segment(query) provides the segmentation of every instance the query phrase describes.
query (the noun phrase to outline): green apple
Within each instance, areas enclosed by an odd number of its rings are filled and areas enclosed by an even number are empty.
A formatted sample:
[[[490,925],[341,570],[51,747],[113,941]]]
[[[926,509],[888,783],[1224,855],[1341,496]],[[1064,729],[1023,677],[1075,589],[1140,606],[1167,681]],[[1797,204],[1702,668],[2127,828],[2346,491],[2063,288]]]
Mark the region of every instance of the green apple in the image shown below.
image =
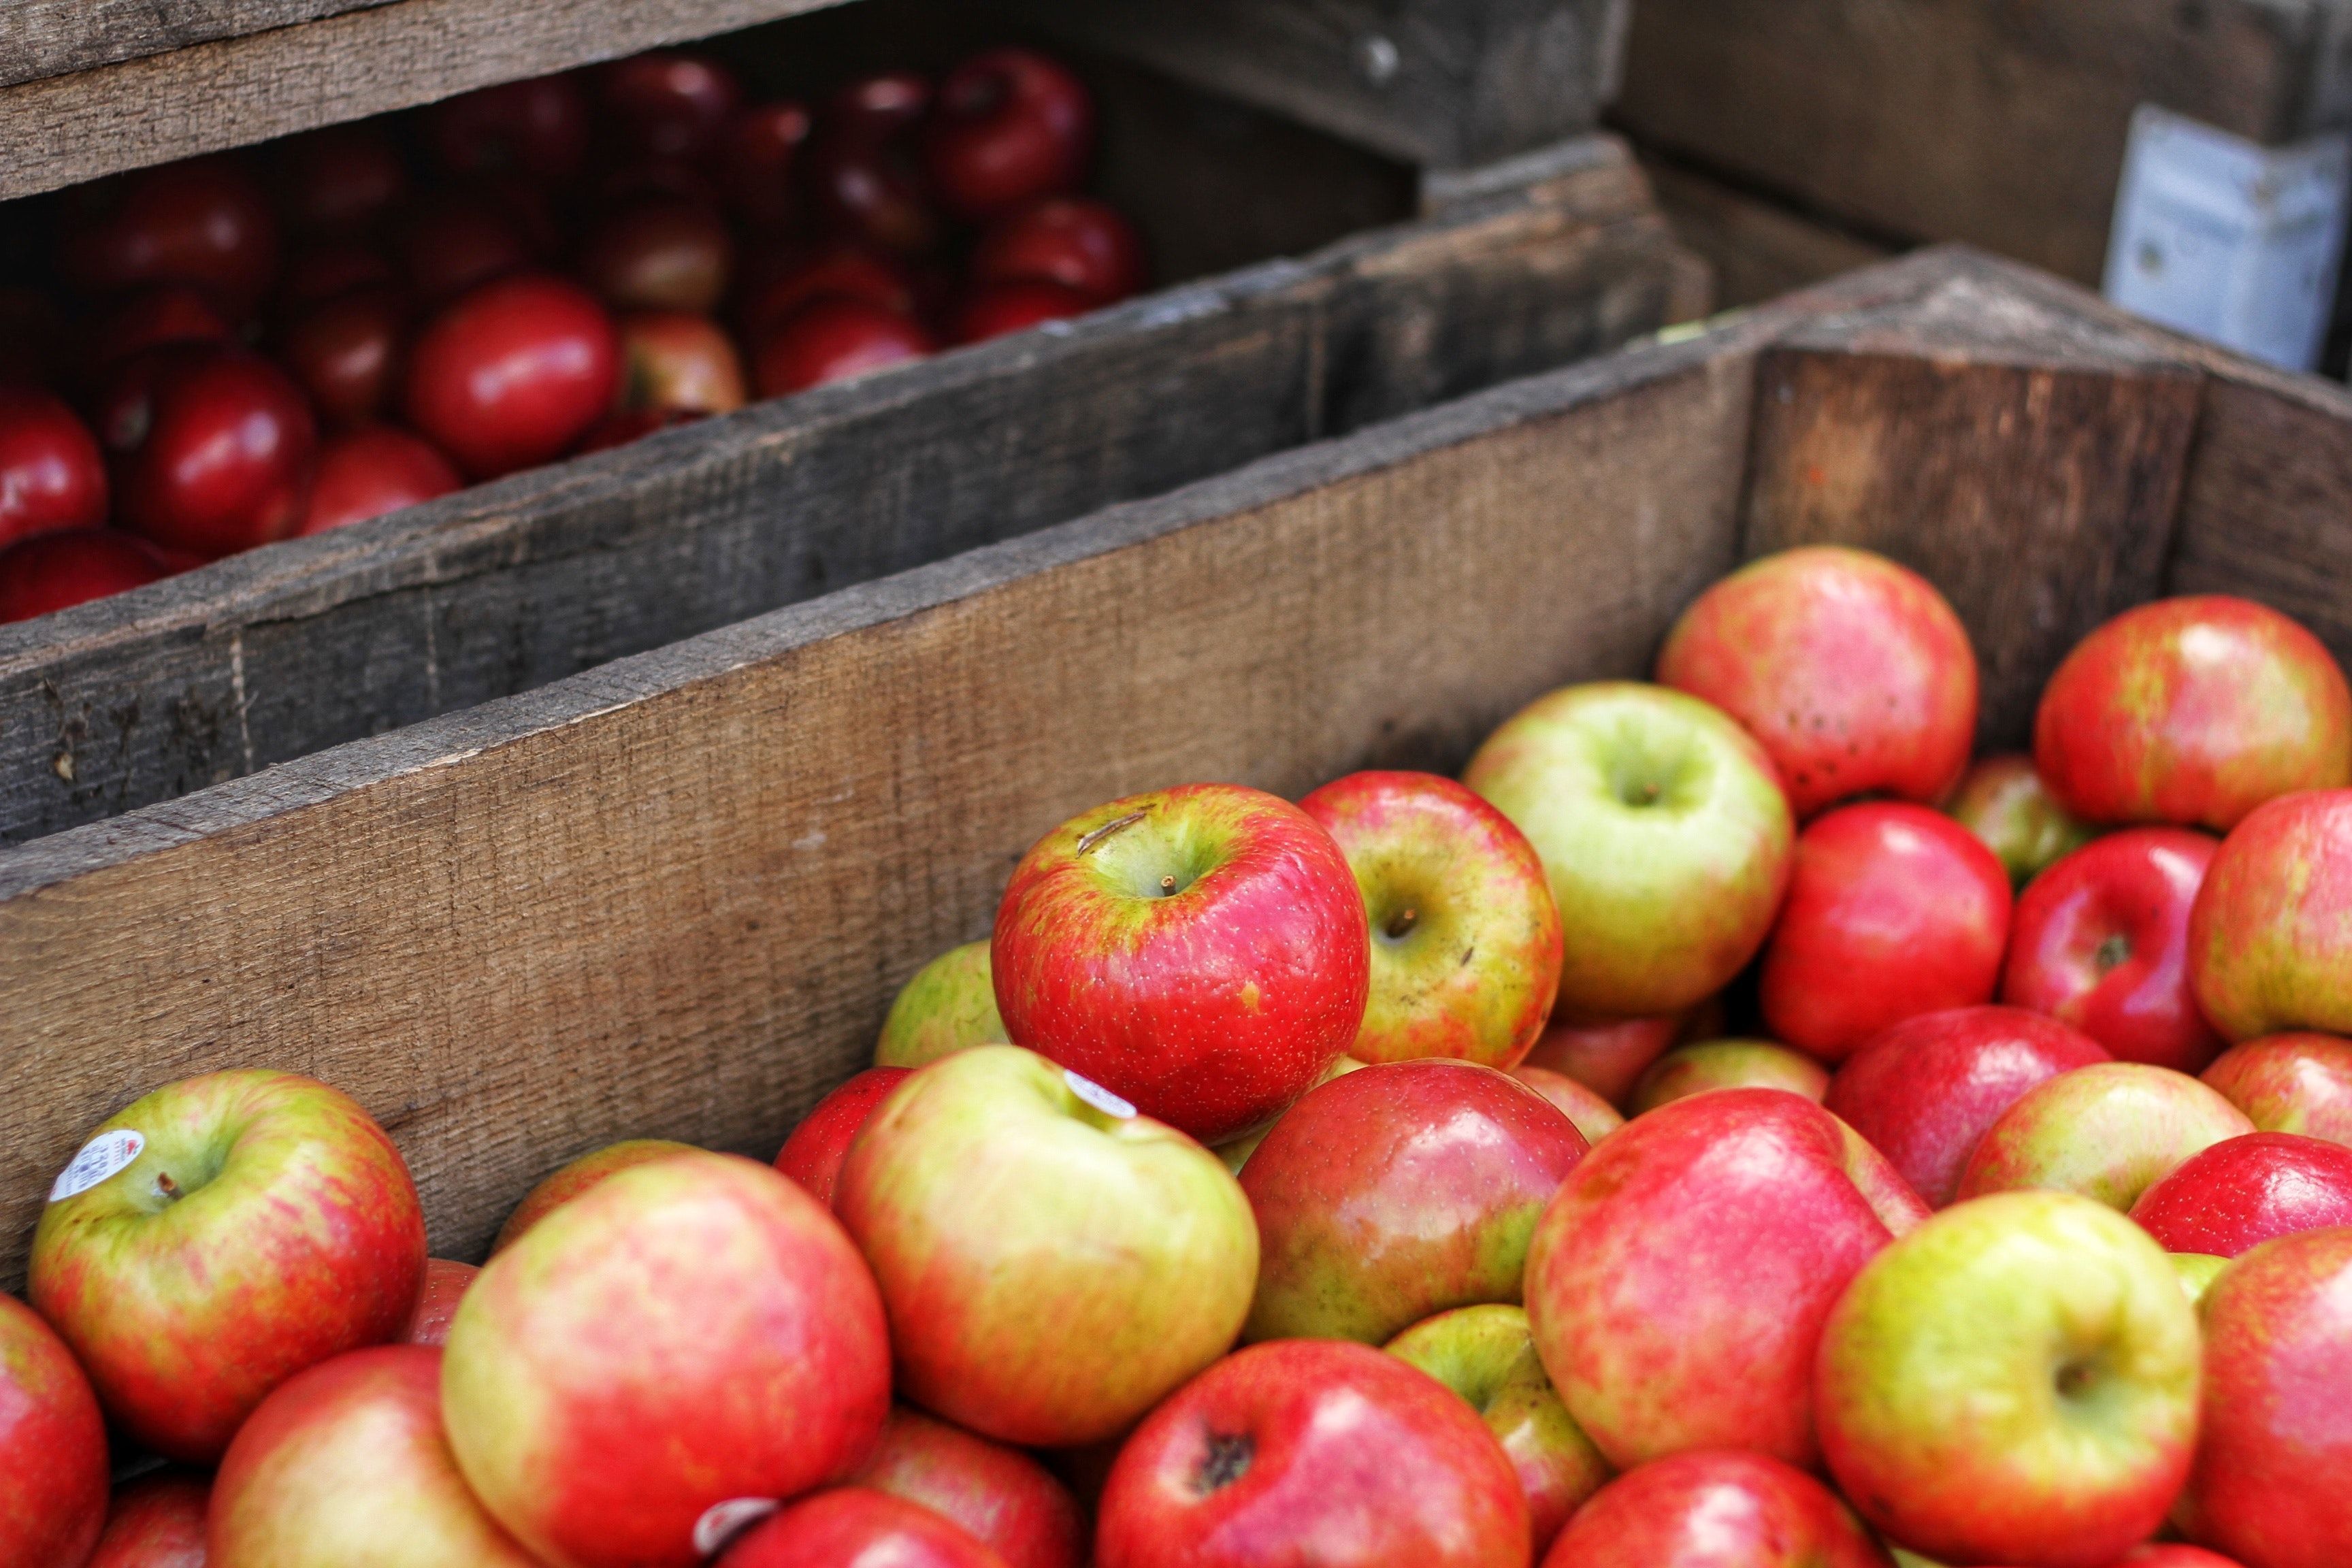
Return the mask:
[[[1010,1042],[997,1008],[990,963],[991,943],[984,940],[954,948],[926,964],[901,988],[887,1015],[875,1052],[875,1066],[917,1068],[972,1046]]]
[[[2252,1121],[2213,1089],[2180,1072],[2140,1063],[2105,1062],[2078,1068],[2044,1081],[2018,1100],[1979,1138],[1961,1176],[1958,1195],[1964,1200],[1997,1192],[2032,1189],[2077,1193],[2127,1213],[2145,1191],[2190,1157],[2224,1140],[2255,1131]]]
[[[1647,1068],[1633,1091],[1628,1109],[1637,1116],[1680,1099],[1716,1089],[1744,1088],[1780,1089],[1821,1103],[1830,1081],[1829,1071],[1811,1057],[1769,1042],[1748,1039],[1718,1039],[1678,1047]]]
[[[2168,1255],[2183,1289],[2193,1305],[2201,1305],[2213,1282],[2229,1265],[2231,1259],[2204,1254],[2176,1253]]]

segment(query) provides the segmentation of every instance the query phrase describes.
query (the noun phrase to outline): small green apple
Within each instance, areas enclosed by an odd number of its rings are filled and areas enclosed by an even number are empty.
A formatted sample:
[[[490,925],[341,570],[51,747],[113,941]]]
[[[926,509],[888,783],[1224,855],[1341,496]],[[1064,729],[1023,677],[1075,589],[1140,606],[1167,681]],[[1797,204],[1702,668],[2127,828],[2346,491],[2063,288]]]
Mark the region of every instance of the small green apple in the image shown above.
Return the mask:
[[[976,1045],[1009,1043],[1009,1037],[998,1011],[992,984],[989,942],[982,940],[953,948],[925,965],[901,988],[887,1015],[874,1056],[876,1067],[917,1068]]]

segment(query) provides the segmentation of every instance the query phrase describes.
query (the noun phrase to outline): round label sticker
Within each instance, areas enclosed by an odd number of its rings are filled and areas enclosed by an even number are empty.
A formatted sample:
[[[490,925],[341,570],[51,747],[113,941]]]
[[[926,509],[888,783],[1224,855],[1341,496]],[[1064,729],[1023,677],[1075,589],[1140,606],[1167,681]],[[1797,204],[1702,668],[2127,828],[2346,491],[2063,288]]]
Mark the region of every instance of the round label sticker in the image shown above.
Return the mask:
[[[51,1203],[63,1201],[100,1184],[132,1163],[144,1149],[144,1136],[135,1130],[119,1129],[101,1133],[82,1147],[58,1176],[47,1199]]]
[[[704,1558],[715,1555],[740,1532],[779,1510],[781,1503],[775,1499],[745,1497],[721,1501],[706,1510],[695,1525],[692,1541],[695,1551]]]
[[[1121,1120],[1133,1119],[1138,1113],[1134,1105],[1104,1087],[1069,1069],[1065,1069],[1065,1079],[1070,1089],[1080,1100],[1104,1113]]]

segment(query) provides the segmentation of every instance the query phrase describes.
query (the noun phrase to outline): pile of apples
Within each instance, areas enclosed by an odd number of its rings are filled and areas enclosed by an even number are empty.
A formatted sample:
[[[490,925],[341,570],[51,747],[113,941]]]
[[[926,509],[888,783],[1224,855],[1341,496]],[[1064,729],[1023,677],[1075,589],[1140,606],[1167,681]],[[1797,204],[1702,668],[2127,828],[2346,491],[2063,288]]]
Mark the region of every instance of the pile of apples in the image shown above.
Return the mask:
[[[278,539],[324,531],[570,454],[617,445],[657,428],[1098,309],[1146,286],[1143,243],[1121,213],[1080,193],[1094,158],[1097,113],[1087,89],[1062,63],[1009,47],[975,55],[937,81],[905,71],[855,80],[815,111],[793,100],[754,102],[725,63],[698,52],[656,51],[583,72],[486,88],[404,116],[329,128],[257,150],[155,167],[68,193],[55,214],[51,289],[0,287],[0,621],[47,613]]]
[[[481,1268],[429,1259],[416,1190],[390,1139],[338,1090],[280,1072],[222,1071],[151,1093],[98,1128],[59,1179],[33,1245],[29,1308],[0,1298],[0,1568],[2343,1568],[2352,1562],[2352,691],[2323,645],[2284,616],[2232,597],[2166,599],[2116,617],[2074,650],[2042,694],[2032,755],[1971,762],[1979,670],[1962,623],[1924,579],[1870,553],[1817,547],[1765,558],[1708,589],[1672,629],[1651,683],[1578,685],[1538,699],[1490,737],[1462,777],[1357,773],[1292,803],[1239,785],[1192,784],[1109,803],[1055,827],[1013,869],[990,939],[941,955],[898,994],[868,1068],[823,1100],[770,1163],[652,1139],[595,1151],[524,1196]],[[108,1423],[122,1444],[173,1463],[108,1497]]]

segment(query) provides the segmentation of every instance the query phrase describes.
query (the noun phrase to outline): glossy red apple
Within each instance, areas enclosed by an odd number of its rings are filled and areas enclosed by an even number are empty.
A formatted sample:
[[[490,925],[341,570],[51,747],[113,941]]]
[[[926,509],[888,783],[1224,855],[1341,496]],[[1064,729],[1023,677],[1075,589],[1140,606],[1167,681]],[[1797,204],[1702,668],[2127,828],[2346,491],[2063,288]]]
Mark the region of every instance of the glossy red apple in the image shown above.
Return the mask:
[[[996,1006],[987,941],[961,944],[932,961],[909,980],[895,998],[877,1040],[874,1062],[880,1067],[919,1068],[957,1051],[983,1044],[1010,1043]]]
[[[1643,1071],[1685,1036],[1683,1015],[1599,1021],[1554,1018],[1520,1065],[1555,1071],[1587,1088],[1612,1104],[1622,1104]]]
[[[1591,1145],[1623,1126],[1626,1118],[1597,1092],[1557,1071],[1524,1064],[1511,1070],[1513,1077],[1538,1092],[1569,1117]]]
[[[2191,913],[2189,940],[2190,978],[2198,1004],[2213,1025],[2232,1041],[2292,1031],[2352,1034],[2352,964],[2346,962],[2345,930],[2352,919],[2352,789],[2331,789],[2280,797],[2256,808],[2231,832],[2212,861]]]
[[[112,461],[117,521],[156,545],[207,559],[289,537],[301,523],[316,462],[316,425],[308,402],[294,383],[271,362],[242,349],[184,345],[149,351],[118,371],[100,408],[98,433]]]
[[[1798,837],[1788,898],[1763,955],[1759,991],[1763,1017],[1773,1037],[1835,1064],[1875,1034],[1909,1017],[1991,1000],[2011,921],[2012,897],[2007,873],[1989,848],[1961,826],[1926,807],[1894,802],[1846,806],[1819,817]]]
[[[948,208],[968,220],[986,221],[1038,199],[1075,190],[1084,178],[1093,152],[1095,112],[1091,96],[1081,82],[1061,64],[1031,49],[1006,47],[986,51],[960,64],[942,81],[925,136],[925,162],[933,185]]]
[[[2071,1026],[2011,1007],[1980,1006],[1928,1014],[1906,1020],[1874,1037],[1836,1070],[1823,1103],[1878,1150],[1929,1205],[1939,1209],[1955,1202],[1967,1160],[1988,1128],[2030,1090],[2063,1072],[2110,1059],[2104,1048]]]
[[[1783,1090],[1739,1089],[1703,1094],[1663,1107],[1606,1139],[1580,1164],[1539,1222],[1527,1263],[1526,1303],[1542,1362],[1576,1420],[1613,1463],[1624,1468],[1691,1448],[1745,1447],[1803,1466],[1817,1460],[1811,1397],[1813,1352],[1825,1317],[1849,1279],[1893,1237],[1917,1225],[1928,1211],[1882,1157],[1822,1109]]]
[[[402,1343],[438,1347],[446,1342],[447,1331],[465,1293],[480,1271],[477,1266],[437,1258],[428,1258],[417,1300],[397,1341]]]
[[[29,619],[150,584],[169,574],[152,549],[133,537],[109,530],[89,529],[37,535],[0,550],[0,624]]]
[[[594,90],[607,127],[630,150],[668,157],[697,159],[712,153],[742,100],[742,87],[732,69],[710,56],[688,51],[660,49],[614,61],[594,72]]]
[[[411,352],[404,402],[410,422],[474,479],[490,479],[562,456],[613,403],[619,374],[618,340],[612,318],[596,300],[575,285],[550,275],[524,274],[489,283],[459,300],[426,327]]]
[[[11,1296],[0,1295],[0,1568],[50,1568],[81,1563],[99,1537],[107,1512],[109,1458],[106,1433],[97,1400],[68,1346],[34,1311]]]
[[[995,920],[991,964],[1000,1013],[1013,1038],[1132,1101],[1139,1110],[1213,1145],[1251,1130],[1297,1100],[1354,1041],[1365,1014],[1370,957],[1364,902],[1340,847],[1316,819],[1279,798],[1237,785],[1193,784],[1118,800],[1076,816],[1039,840],[1015,868]]]
[[[274,143],[272,164],[278,206],[289,230],[301,234],[349,237],[373,232],[390,217],[407,195],[410,182],[404,159],[386,125],[376,120],[325,127]]]
[[[1820,1103],[1830,1082],[1830,1073],[1815,1058],[1765,1041],[1722,1038],[1677,1047],[1651,1065],[1634,1087],[1628,1102],[1628,1112],[1637,1117],[1679,1099],[1724,1089],[1763,1088],[1782,1089]]]
[[[441,168],[460,177],[516,174],[542,181],[562,182],[578,174],[590,148],[591,124],[588,100],[576,79],[565,74],[493,85],[428,106],[422,115],[424,141]]]
[[[150,1093],[100,1124],[60,1176],[34,1237],[28,1297],[74,1349],[115,1425],[160,1454],[194,1464],[216,1460],[241,1423],[272,1389],[299,1372],[352,1349],[387,1342],[403,1328],[421,1288],[425,1258],[424,1221],[414,1184],[396,1148],[359,1106],[330,1087],[292,1074],[241,1069],[196,1077]]]
[[[709,317],[681,312],[655,311],[625,315],[616,322],[622,367],[619,398],[623,410],[716,414],[734,411],[746,402],[745,376],[740,357],[730,337]]]
[[[332,437],[322,446],[307,512],[298,533],[306,536],[352,524],[443,496],[458,489],[463,482],[441,454],[420,437],[389,426],[375,426]]]
[[[740,319],[747,342],[761,343],[781,325],[809,304],[828,296],[845,296],[914,320],[918,314],[917,290],[910,272],[899,261],[852,245],[834,245],[811,252],[797,247],[765,258],[759,264],[762,275],[748,279]]]
[[[1251,1568],[1263,1563],[1314,1563],[1318,1568],[1520,1568],[1529,1561],[1530,1523],[1528,1502],[1510,1460],[1473,1409],[1453,1391],[1402,1361],[1363,1345],[1295,1340],[1255,1346],[1217,1363],[1155,1410],[1121,1450],[1100,1499],[1095,1560],[1098,1568]]]
[[[775,1158],[774,1166],[830,1208],[840,1170],[852,1141],[881,1101],[909,1075],[909,1069],[878,1066],[859,1073],[824,1098],[793,1131]]]
[[[2059,1018],[2094,1037],[2115,1058],[2197,1073],[2222,1047],[2192,994],[2187,961],[2190,911],[2219,843],[2202,833],[2158,826],[2116,832],[2070,854],[2044,871],[2017,900],[2001,982],[2002,1002]]]
[[[40,532],[100,527],[107,520],[109,491],[103,455],[88,428],[61,399],[32,387],[0,385],[0,548]]]
[[[780,100],[740,109],[721,130],[716,158],[724,197],[737,219],[753,235],[774,235],[791,228],[798,215],[801,157],[814,125],[806,105],[792,100]]]
[[[205,1568],[206,1553],[206,1519],[210,1489],[208,1481],[179,1471],[152,1474],[118,1488],[109,1510],[104,1532],[83,1568]]]
[[[395,230],[402,273],[414,298],[425,309],[437,309],[488,281],[530,270],[544,259],[527,216],[482,188],[460,187],[433,191],[406,210]]]
[[[87,340],[87,358],[78,369],[89,384],[102,389],[109,374],[145,350],[177,343],[231,343],[237,335],[234,325],[201,289],[184,284],[158,284],[119,298],[98,318]]]
[[[999,1553],[1008,1568],[1080,1568],[1088,1555],[1086,1520],[1066,1488],[1037,1460],[1015,1448],[988,1440],[903,1405],[893,1409],[873,1458],[853,1479],[857,1486],[889,1494],[940,1514]]]
[[[574,456],[603,451],[626,445],[657,432],[698,422],[708,416],[698,412],[680,409],[621,409],[607,416],[583,436],[572,451]]]
[[[913,143],[914,132],[928,112],[931,92],[926,79],[910,73],[892,73],[855,82],[828,100],[807,147],[803,165],[812,206],[819,226],[831,235],[898,255],[920,255],[937,246],[943,229]]]
[[[1059,196],[1039,201],[1009,215],[992,226],[975,247],[969,271],[974,282],[983,284],[1039,281],[1055,284],[1107,304],[1142,291],[1149,273],[1142,238],[1127,217],[1108,204],[1083,197]]]
[[[1092,297],[1055,283],[1040,281],[1018,281],[987,285],[974,290],[958,308],[950,337],[958,344],[975,343],[1029,330],[1050,321],[1072,319],[1091,312],[1099,303]]]
[[[583,1154],[550,1173],[532,1187],[504,1223],[490,1249],[493,1258],[516,1243],[550,1213],[620,1172],[677,1154],[698,1152],[691,1145],[665,1139],[626,1140]]]
[[[850,380],[926,357],[937,345],[918,323],[897,311],[843,296],[823,296],[785,317],[759,345],[754,354],[753,380],[761,398],[782,396],[839,381]]]
[[[247,314],[262,301],[275,278],[278,262],[278,229],[270,204],[240,159],[221,153],[147,168],[72,192],[59,226],[58,272],[77,291],[102,298],[156,283],[183,283],[200,288],[233,314]]]
[[[322,423],[330,429],[350,430],[387,416],[397,400],[409,321],[407,307],[396,289],[376,286],[352,289],[302,310],[289,321],[279,337],[278,356],[303,389]]]
[[[1663,1568],[1668,1564],[1709,1568],[1886,1568],[1887,1556],[1847,1507],[1815,1478],[1767,1455],[1727,1449],[1688,1451],[1640,1466],[1608,1484],[1576,1515],[1545,1562],[1551,1568]]]
[[[2202,1074],[2202,1079],[2225,1096],[2263,1131],[2300,1133],[2352,1147],[2352,1041],[2315,1034],[2285,1034],[2250,1041],[2225,1053]]]
[[[2127,1213],[2146,1191],[2189,1158],[2217,1143],[2254,1131],[2251,1122],[2217,1092],[2187,1075],[2145,1064],[2105,1062],[2075,1068],[2042,1082],[2018,1098],[1979,1138],[1962,1172],[1958,1195],[1963,1199],[2021,1189],[2071,1191]]]
[[[2264,1241],[2302,1231],[2352,1225],[2352,1148],[2294,1134],[2259,1131],[2221,1142],[2188,1159],[2148,1189],[2131,1208],[2131,1216],[2168,1251],[2233,1258]]]
[[[891,1495],[859,1485],[822,1491],[760,1521],[736,1538],[717,1560],[717,1568],[1008,1568],[1001,1555],[939,1513]]]
[[[607,213],[590,229],[582,247],[578,271],[583,279],[614,310],[709,313],[727,296],[733,263],[733,240],[723,217],[705,204],[677,197],[641,198]]]

